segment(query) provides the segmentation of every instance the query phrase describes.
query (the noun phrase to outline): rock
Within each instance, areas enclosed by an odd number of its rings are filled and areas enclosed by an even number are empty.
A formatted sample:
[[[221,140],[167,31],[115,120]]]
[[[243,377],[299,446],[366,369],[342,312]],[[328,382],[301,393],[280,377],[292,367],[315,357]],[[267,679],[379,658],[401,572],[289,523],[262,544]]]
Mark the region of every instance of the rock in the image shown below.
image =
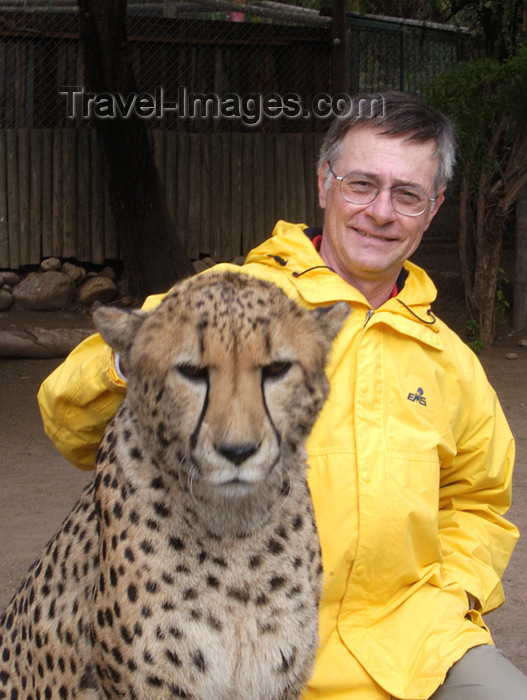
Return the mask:
[[[102,269],[99,273],[100,276],[105,277],[106,277],[114,282],[118,281],[117,280],[117,275],[113,269],[109,266],[107,266]]]
[[[42,261],[40,265],[40,269],[45,272],[48,271],[60,271],[62,264],[58,258],[54,257],[50,257]]]
[[[202,260],[197,260],[192,263],[192,264],[196,273],[197,274],[198,274],[204,271],[210,267]]]
[[[131,292],[129,280],[125,278],[124,278],[117,282],[118,292],[120,297],[126,297],[131,295]]]
[[[13,301],[12,294],[2,288],[0,291],[0,311],[3,311],[10,307]]]
[[[109,278],[101,276],[90,277],[77,289],[77,301],[83,305],[90,306],[96,301],[103,304],[107,303],[116,297],[118,292],[116,284]]]
[[[76,285],[80,285],[85,280],[87,275],[86,271],[83,267],[67,262],[61,266],[61,271],[69,276],[73,280]]]
[[[505,359],[512,360],[518,359],[518,354],[513,352],[510,352],[505,355]]]
[[[18,284],[21,280],[21,276],[13,271],[2,271],[1,275],[3,279],[3,283],[13,287]]]
[[[247,256],[239,256],[232,260],[232,264],[239,265],[237,266],[241,266],[244,264],[246,257]]]
[[[75,285],[73,281],[68,275],[55,271],[48,271],[44,272],[31,272],[18,284],[13,289],[14,300],[26,309],[45,311],[62,309],[72,302],[75,292]]]
[[[524,347],[527,347],[527,339],[521,339],[520,341],[519,339],[518,346]]]

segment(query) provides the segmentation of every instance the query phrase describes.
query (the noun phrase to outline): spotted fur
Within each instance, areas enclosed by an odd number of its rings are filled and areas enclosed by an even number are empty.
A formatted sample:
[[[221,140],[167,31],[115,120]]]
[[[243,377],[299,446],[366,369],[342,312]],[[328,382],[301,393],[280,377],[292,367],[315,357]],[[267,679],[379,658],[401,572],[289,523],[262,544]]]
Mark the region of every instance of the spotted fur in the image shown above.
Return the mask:
[[[317,644],[317,609],[322,575],[318,539],[306,479],[304,443],[329,391],[323,366],[331,343],[349,311],[344,303],[323,311],[303,311],[274,286],[241,273],[211,273],[179,283],[153,313],[100,309],[94,319],[104,338],[119,353],[129,378],[126,398],[100,444],[95,479],[32,568],[0,620],[0,698],[22,700],[127,698],[133,700],[186,698],[196,700],[290,700],[299,698],[311,671]]]

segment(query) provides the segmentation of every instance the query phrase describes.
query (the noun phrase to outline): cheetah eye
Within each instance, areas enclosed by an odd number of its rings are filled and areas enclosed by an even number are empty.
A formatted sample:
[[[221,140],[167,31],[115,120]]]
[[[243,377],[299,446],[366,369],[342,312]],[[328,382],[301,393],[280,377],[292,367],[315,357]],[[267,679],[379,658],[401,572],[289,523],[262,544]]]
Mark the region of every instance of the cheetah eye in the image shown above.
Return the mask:
[[[184,365],[176,365],[175,367],[176,371],[180,373],[185,378],[195,382],[199,382],[208,381],[208,368],[186,364]]]
[[[289,370],[292,366],[292,362],[288,361],[277,361],[262,367],[262,376],[263,380],[275,380],[280,378],[284,376]]]

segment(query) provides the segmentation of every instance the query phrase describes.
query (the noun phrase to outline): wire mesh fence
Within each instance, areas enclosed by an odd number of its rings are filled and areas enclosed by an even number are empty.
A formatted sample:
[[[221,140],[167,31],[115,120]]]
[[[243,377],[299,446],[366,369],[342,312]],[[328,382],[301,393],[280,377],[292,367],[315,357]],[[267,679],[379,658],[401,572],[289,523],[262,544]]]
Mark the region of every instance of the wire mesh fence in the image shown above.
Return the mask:
[[[423,94],[427,85],[442,72],[461,60],[469,58],[472,52],[472,45],[469,34],[459,29],[409,20],[357,17],[348,17],[348,43],[350,54],[350,92],[390,89],[398,89]]]
[[[300,132],[324,131],[337,106],[333,100],[335,77],[346,71],[348,92],[393,88],[420,92],[435,76],[467,54],[470,37],[453,29],[404,20],[369,18],[347,13],[345,65],[336,65],[330,18],[311,6],[296,7],[266,0],[248,5],[226,0],[177,0],[130,2],[128,8],[128,49],[137,84],[137,95],[115,99],[90,93],[86,81],[79,35],[77,3],[67,0],[0,0],[0,126],[4,128],[63,128],[88,126],[94,117],[140,115],[151,128],[195,132],[221,131]]]
[[[335,50],[333,19],[305,3],[301,8],[264,0],[250,4],[221,0],[146,0],[128,3],[127,50],[137,87],[133,94],[94,94],[87,85],[77,4],[69,0],[0,0],[0,269],[38,264],[41,258],[49,255],[98,264],[120,256],[109,198],[108,167],[94,128],[96,119],[140,117],[149,129],[155,162],[165,187],[168,210],[190,258],[234,259],[267,236],[278,217],[321,225],[321,210],[317,207],[316,154],[329,119],[339,108],[343,88],[346,93],[392,88],[419,91],[437,74],[464,56],[469,46],[468,37],[453,30],[406,21],[363,17],[348,14],[341,34],[346,40]]]

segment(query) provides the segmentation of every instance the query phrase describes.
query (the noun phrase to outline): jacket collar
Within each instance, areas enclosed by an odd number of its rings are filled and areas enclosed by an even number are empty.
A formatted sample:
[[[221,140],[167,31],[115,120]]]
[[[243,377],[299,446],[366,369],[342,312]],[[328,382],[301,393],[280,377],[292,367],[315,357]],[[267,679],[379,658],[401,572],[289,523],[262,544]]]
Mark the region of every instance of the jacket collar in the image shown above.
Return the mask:
[[[308,305],[330,304],[342,300],[363,308],[365,316],[369,316],[369,323],[385,323],[396,328],[400,332],[406,333],[436,347],[441,345],[438,332],[439,328],[430,309],[431,303],[436,299],[437,291],[432,281],[423,269],[408,261],[404,265],[405,282],[396,297],[390,299],[374,311],[364,296],[326,265],[313,245],[311,238],[317,231],[302,224],[294,224],[283,221],[278,221],[271,237],[250,252],[246,260],[246,264],[255,263],[281,269],[285,272],[300,298]]]

